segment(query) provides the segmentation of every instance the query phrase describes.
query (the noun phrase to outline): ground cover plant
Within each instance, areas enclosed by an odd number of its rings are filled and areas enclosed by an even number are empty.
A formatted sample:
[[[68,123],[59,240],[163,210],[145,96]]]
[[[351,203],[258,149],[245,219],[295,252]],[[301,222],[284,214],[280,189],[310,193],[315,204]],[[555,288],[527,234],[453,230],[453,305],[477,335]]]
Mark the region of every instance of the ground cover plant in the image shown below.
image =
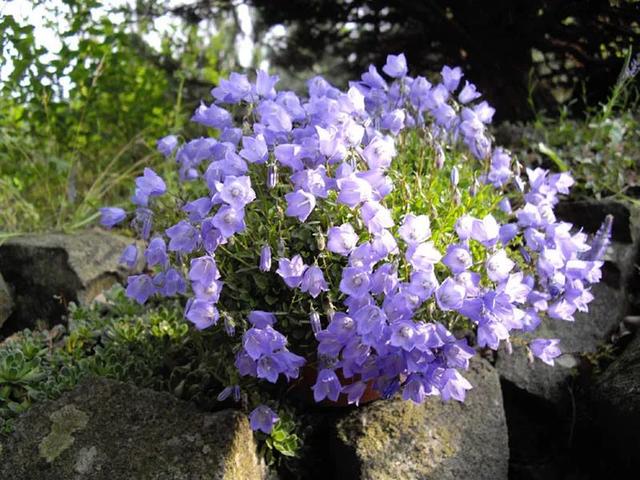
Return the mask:
[[[51,36],[45,43],[38,35],[38,29],[27,20],[9,15],[0,17],[0,54],[5,60],[0,81],[0,237],[34,231],[60,230],[73,231],[96,222],[96,209],[106,202],[119,203],[128,196],[128,184],[144,166],[162,167],[161,157],[154,150],[155,139],[169,129],[178,133],[185,124],[192,105],[189,95],[198,95],[197,82],[217,82],[219,73],[233,64],[233,35],[228,33],[223,18],[217,18],[218,32],[205,38],[198,34],[198,25],[183,25],[180,37],[159,31],[154,23],[132,10],[110,8],[108,2],[64,0],[59,2],[39,2],[33,6],[41,11],[47,7],[49,14],[43,22],[50,22]],[[151,33],[161,38],[160,45],[155,49],[146,39]]]
[[[179,373],[173,369],[184,365],[176,358],[172,359],[172,353],[180,351],[183,357],[189,349],[188,328],[180,316],[181,306],[175,302],[168,302],[144,309],[127,299],[121,286],[107,292],[105,301],[96,303],[89,307],[71,306],[67,326],[58,325],[52,328],[34,331],[24,330],[0,344],[0,432],[9,433],[12,418],[36,402],[57,397],[63,392],[72,388],[83,378],[93,375],[103,376],[157,389],[170,389],[179,385],[183,378],[177,379]]]
[[[126,294],[141,304],[156,296],[187,297],[184,315],[198,330],[218,332],[202,345],[221,361],[226,377],[220,399],[255,391],[256,384],[301,384],[309,371],[313,377],[313,400],[357,404],[368,389],[387,399],[397,394],[420,404],[430,395],[462,401],[472,385],[462,375],[477,347],[497,350],[502,342],[509,348],[514,332],[533,332],[542,321],[572,321],[575,311],[586,311],[592,298],[588,286],[600,280],[601,257],[608,244],[611,222],[607,220],[593,240],[555,218],[553,207],[575,182],[567,172],[553,173],[540,168],[523,170],[504,149],[493,145],[487,130],[494,111],[458,68],[443,67],[439,84],[409,75],[404,55],[389,55],[382,74],[373,66],[344,93],[319,76],[308,81],[309,98],[276,89],[277,78],[259,70],[254,81],[236,72],[211,91],[215,102],[198,107],[192,120],[211,129],[208,136],[180,143],[173,134],[159,140],[158,149],[175,163],[179,182],[167,181],[149,168],[137,179],[131,212],[117,207],[102,208],[102,224],[111,228],[129,218],[133,228],[146,243],[147,272],[129,278]],[[253,429],[271,435],[279,420],[273,401],[253,406],[249,421]],[[551,365],[560,352],[558,339],[535,339],[527,343],[532,355]],[[123,254],[123,262],[133,264],[139,253],[134,243]]]
[[[637,171],[640,148],[640,119],[637,113],[639,100],[636,80],[640,67],[640,57],[629,52],[621,72],[607,100],[601,104],[587,108],[581,117],[572,115],[570,106],[565,106],[555,118],[535,109],[534,102],[529,100],[536,114],[532,122],[518,124],[507,140],[519,157],[529,165],[545,165],[557,170],[570,170],[577,181],[572,191],[572,198],[595,198],[614,197],[620,200],[635,202],[638,184]],[[504,133],[514,127],[508,123],[499,127]]]

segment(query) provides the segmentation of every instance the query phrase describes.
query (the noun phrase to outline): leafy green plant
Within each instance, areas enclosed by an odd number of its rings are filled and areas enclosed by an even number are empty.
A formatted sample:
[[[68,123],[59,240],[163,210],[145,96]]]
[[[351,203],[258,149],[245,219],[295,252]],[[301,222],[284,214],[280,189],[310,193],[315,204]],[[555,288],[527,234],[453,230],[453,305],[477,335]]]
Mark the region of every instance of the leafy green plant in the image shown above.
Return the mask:
[[[185,104],[185,80],[191,79],[189,90],[192,98],[199,97],[198,82],[217,82],[223,62],[234,56],[223,55],[232,47],[232,39],[224,28],[210,38],[203,38],[195,24],[185,26],[186,41],[171,40],[171,32],[156,31],[153,23],[133,9],[118,10],[124,21],[114,20],[109,9],[99,1],[66,0],[54,3],[43,2],[41,6],[57,10],[50,26],[56,32],[61,48],[54,52],[39,44],[34,26],[8,15],[0,17],[0,55],[11,60],[0,88],[0,234],[50,229],[73,230],[95,221],[97,209],[106,202],[118,204],[131,194],[126,184],[145,166],[153,165],[162,170],[160,156],[155,154],[155,140],[166,131],[180,133],[193,104]],[[150,33],[162,36],[159,49],[152,48],[143,38]]]
[[[639,98],[636,83],[636,74],[629,54],[621,74],[611,91],[609,99],[601,105],[588,109],[583,119],[572,117],[568,108],[563,109],[557,118],[545,116],[542,112],[537,114],[535,121],[518,129],[524,134],[516,138],[513,147],[526,164],[543,163],[558,171],[570,170],[577,180],[573,193],[574,197],[600,198],[614,196],[628,198],[629,189],[638,186],[638,160],[640,156],[640,118],[637,113]]]
[[[264,455],[268,464],[272,465],[278,462],[280,458],[279,455],[286,457],[295,457],[300,449],[301,443],[300,437],[296,433],[298,427],[292,417],[288,416],[283,416],[274,426],[273,430],[269,435],[265,435],[264,446]]]
[[[182,306],[169,302],[144,311],[125,297],[120,286],[109,292],[106,305],[96,304],[89,307],[71,307],[68,328],[58,326],[46,331],[23,331],[0,345],[0,424],[4,424],[15,414],[25,410],[34,402],[55,397],[76,385],[79,380],[90,375],[98,375],[161,389],[167,382],[171,368],[169,360],[173,351],[179,350],[188,339],[189,329],[181,317]]]

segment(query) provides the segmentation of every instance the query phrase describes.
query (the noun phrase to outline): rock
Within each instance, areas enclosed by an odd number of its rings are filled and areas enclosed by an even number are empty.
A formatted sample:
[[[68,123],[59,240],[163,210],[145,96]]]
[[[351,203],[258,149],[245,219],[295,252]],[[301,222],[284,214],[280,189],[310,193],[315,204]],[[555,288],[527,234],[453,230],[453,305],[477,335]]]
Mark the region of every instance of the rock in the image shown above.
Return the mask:
[[[510,382],[519,388],[531,394],[557,404],[568,398],[570,386],[581,358],[585,354],[597,352],[599,346],[607,342],[608,336],[624,317],[627,309],[624,292],[601,283],[593,286],[592,291],[595,298],[590,304],[588,313],[577,313],[574,322],[549,319],[544,321],[533,334],[519,335],[514,340],[513,354],[508,354],[503,345],[496,355],[496,366],[502,379]],[[550,366],[537,359],[530,364],[526,348],[516,343],[534,338],[557,338],[561,340],[560,345],[563,355],[557,359],[555,366]]]
[[[497,480],[507,479],[509,454],[507,427],[503,407],[501,389],[497,372],[484,360],[474,360],[465,376],[475,388],[468,392],[465,403],[453,401],[446,403],[435,397],[428,399],[423,406],[399,399],[387,401],[378,401],[355,410],[339,421],[332,442],[336,457],[335,462],[337,471],[333,478],[344,479],[391,480],[399,479],[442,480],[452,479]]]
[[[264,478],[264,468],[258,460],[254,439],[245,415],[233,410],[225,410],[214,413],[201,413],[191,404],[180,401],[169,395],[106,379],[88,379],[57,400],[37,404],[16,419],[14,433],[0,439],[0,478],[19,480],[101,479],[110,480],[140,479],[151,480],[251,480]]]
[[[603,448],[612,459],[611,464],[616,466],[617,470],[633,472],[636,476],[640,465],[640,459],[637,454],[637,450],[640,443],[640,334],[636,333],[635,337],[627,346],[621,354],[602,374],[597,377],[591,390],[591,399],[593,406],[593,421],[596,425],[601,435]]]
[[[116,282],[124,280],[128,273],[119,262],[121,254],[125,247],[131,243],[130,239],[107,232],[96,230],[71,235],[61,234],[48,234],[13,237],[0,246],[0,272],[14,289],[15,310],[2,329],[5,336],[22,328],[34,328],[39,320],[43,320],[49,326],[60,323],[69,302],[88,303],[101,292]]]
[[[496,365],[502,379],[531,394],[556,404],[569,400],[569,389],[577,372],[576,368],[584,355],[596,352],[601,345],[607,343],[629,310],[629,298],[633,296],[634,278],[637,273],[636,266],[640,243],[640,210],[613,200],[593,201],[560,202],[556,209],[557,216],[592,234],[596,232],[608,214],[613,214],[612,243],[607,253],[602,282],[593,286],[591,290],[595,298],[589,305],[589,313],[577,313],[575,323],[555,320],[545,320],[538,330],[529,335],[517,336],[521,340],[529,340],[533,338],[559,338],[564,355],[558,359],[555,367],[551,367],[538,360],[532,364],[528,363],[526,347],[516,345],[519,340],[514,340],[514,352],[510,356],[503,347],[497,354]]]
[[[8,319],[13,310],[13,301],[11,293],[8,286],[0,274],[0,328],[7,319]]]

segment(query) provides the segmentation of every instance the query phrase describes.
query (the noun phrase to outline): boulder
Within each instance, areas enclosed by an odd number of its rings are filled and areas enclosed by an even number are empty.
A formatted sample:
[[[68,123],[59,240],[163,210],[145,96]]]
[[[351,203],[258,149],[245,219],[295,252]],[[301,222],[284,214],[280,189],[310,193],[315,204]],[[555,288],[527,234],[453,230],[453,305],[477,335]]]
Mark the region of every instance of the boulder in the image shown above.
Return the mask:
[[[475,359],[465,376],[474,387],[467,395],[465,403],[453,401],[446,403],[435,397],[430,398],[422,405],[399,399],[375,402],[355,410],[338,421],[332,441],[332,448],[335,454],[336,479],[394,480],[398,479],[443,480],[451,479],[498,480],[507,479],[509,455],[508,437],[500,384],[497,372],[486,360]]]
[[[7,319],[8,319],[13,310],[13,298],[8,286],[0,274],[0,328]]]
[[[14,237],[0,245],[0,272],[13,287],[15,307],[14,312],[3,327],[3,333],[7,335],[20,329],[36,327],[38,320],[44,321],[48,327],[61,322],[69,302],[85,304],[116,282],[124,280],[129,272],[118,262],[125,247],[131,243],[131,239],[100,230],[93,230],[75,234],[38,234]]]
[[[576,313],[574,322],[549,319],[544,321],[533,334],[519,335],[514,339],[513,353],[509,355],[503,345],[496,355],[496,366],[502,379],[511,382],[520,389],[550,402],[557,404],[568,398],[568,390],[577,372],[576,368],[579,364],[583,355],[596,352],[600,346],[608,340],[610,334],[624,317],[627,309],[624,291],[601,283],[591,287],[595,298],[589,305],[589,313]],[[554,366],[550,366],[537,359],[532,364],[529,360],[526,347],[517,344],[535,338],[557,338],[561,340],[560,345],[563,355],[557,359]]]
[[[611,464],[616,466],[616,471],[633,472],[637,475],[640,464],[640,459],[637,454],[637,450],[640,443],[640,334],[636,333],[635,337],[616,360],[608,366],[603,373],[596,378],[590,394],[593,412],[593,421],[601,435],[601,442],[606,453],[611,459]]]
[[[555,404],[559,404],[570,399],[569,391],[583,355],[595,353],[604,344],[610,341],[612,333],[616,331],[629,309],[629,299],[637,295],[635,284],[636,266],[640,243],[640,211],[636,208],[614,200],[592,201],[584,200],[559,203],[555,210],[558,218],[570,222],[592,235],[596,232],[608,214],[613,215],[612,242],[606,254],[602,282],[593,286],[591,290],[595,298],[589,305],[589,312],[575,314],[575,323],[546,319],[534,334],[517,336],[514,342],[513,354],[508,354],[505,348],[501,348],[496,357],[496,365],[502,379],[531,394]],[[526,347],[517,345],[533,338],[559,338],[561,348],[564,353],[556,362],[556,366],[551,367],[538,360],[532,364],[528,361]]]
[[[225,410],[214,413],[200,413],[192,404],[180,401],[169,395],[106,379],[89,379],[58,399],[37,404],[16,419],[14,432],[6,437],[0,437],[0,478],[19,480],[101,479],[108,480],[142,479],[149,480],[251,480],[264,478],[264,468],[258,460],[254,438],[245,415],[235,410]]]

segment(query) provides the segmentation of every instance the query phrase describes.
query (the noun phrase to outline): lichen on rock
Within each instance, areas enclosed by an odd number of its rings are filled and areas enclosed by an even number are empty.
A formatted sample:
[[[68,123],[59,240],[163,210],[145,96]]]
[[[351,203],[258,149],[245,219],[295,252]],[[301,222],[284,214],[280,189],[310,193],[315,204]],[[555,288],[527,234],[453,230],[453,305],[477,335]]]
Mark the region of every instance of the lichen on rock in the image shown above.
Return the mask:
[[[85,427],[88,421],[88,415],[74,406],[73,404],[69,404],[52,413],[49,417],[52,422],[51,432],[39,443],[39,449],[40,455],[50,462],[54,461],[61,453],[72,445],[74,441],[73,433]]]

